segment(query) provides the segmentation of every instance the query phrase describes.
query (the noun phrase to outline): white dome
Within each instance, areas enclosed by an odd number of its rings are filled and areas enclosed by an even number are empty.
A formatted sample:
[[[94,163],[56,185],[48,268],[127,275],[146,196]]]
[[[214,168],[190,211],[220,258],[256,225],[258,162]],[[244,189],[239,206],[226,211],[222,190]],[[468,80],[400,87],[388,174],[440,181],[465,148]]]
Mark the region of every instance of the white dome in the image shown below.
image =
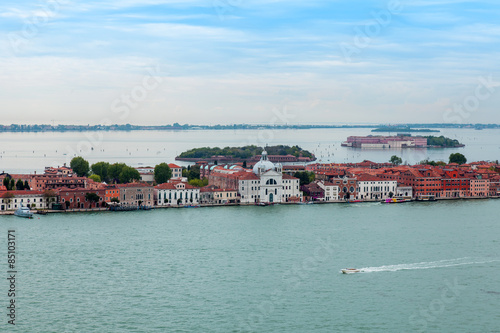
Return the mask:
[[[268,160],[268,156],[266,151],[263,151],[262,156],[260,161],[254,165],[253,170],[254,174],[258,175],[259,173],[263,173],[275,169],[275,165],[270,161]]]

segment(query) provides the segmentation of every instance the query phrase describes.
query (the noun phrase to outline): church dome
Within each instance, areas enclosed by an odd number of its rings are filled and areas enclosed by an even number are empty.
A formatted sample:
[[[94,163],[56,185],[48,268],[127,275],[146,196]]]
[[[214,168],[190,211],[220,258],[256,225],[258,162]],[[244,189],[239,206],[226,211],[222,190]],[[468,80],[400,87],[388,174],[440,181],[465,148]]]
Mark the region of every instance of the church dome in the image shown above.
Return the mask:
[[[254,174],[258,175],[258,174],[266,172],[270,170],[274,170],[275,166],[272,162],[268,160],[268,155],[266,151],[263,151],[261,158],[261,160],[254,165],[253,170]]]

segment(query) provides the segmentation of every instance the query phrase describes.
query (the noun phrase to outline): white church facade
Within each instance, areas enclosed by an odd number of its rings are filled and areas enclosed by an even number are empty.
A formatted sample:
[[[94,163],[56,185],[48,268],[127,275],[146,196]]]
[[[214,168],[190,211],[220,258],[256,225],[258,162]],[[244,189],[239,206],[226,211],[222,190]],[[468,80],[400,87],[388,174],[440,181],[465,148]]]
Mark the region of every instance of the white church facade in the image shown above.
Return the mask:
[[[302,193],[300,190],[300,179],[282,174],[282,164],[275,164],[268,160],[268,154],[264,150],[260,161],[255,165],[252,172],[239,179],[238,186],[238,191],[241,197],[241,204],[254,204],[263,203],[267,204],[282,203],[292,201],[302,201]]]

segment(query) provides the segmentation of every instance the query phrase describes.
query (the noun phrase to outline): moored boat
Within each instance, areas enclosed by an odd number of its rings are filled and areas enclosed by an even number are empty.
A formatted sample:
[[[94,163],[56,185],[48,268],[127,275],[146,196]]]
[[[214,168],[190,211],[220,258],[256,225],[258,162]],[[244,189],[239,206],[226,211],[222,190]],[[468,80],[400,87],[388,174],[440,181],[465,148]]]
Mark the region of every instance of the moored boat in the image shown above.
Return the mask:
[[[407,199],[394,197],[395,198],[389,198],[382,201],[384,203],[402,203],[412,201]]]
[[[15,211],[14,215],[19,217],[26,218],[33,218],[33,214],[28,207],[24,207],[22,206],[18,208],[19,209]]]

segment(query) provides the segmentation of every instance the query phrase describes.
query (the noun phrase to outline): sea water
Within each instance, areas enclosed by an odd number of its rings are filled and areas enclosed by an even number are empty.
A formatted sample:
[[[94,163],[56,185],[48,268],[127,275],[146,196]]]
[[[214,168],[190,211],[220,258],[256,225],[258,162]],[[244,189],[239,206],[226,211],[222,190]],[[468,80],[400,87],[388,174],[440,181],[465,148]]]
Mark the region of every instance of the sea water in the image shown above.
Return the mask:
[[[9,325],[7,314],[9,281],[0,279],[0,302],[3,309],[1,331],[34,332],[359,332],[500,332],[500,246],[499,199],[390,204],[372,203],[316,205],[281,205],[265,207],[233,207],[157,210],[136,212],[51,214],[30,220],[9,216],[0,216],[0,254],[3,276],[7,277],[7,230],[14,230],[16,237],[16,326]],[[350,267],[363,269],[362,273],[346,275],[339,270]]]

